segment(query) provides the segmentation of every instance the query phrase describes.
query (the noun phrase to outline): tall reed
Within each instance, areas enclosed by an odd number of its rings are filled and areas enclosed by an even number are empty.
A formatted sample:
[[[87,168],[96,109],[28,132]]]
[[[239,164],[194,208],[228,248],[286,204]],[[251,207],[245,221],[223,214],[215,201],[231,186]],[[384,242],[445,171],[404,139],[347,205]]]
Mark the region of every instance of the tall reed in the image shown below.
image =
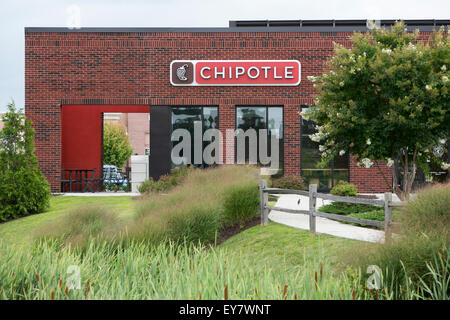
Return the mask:
[[[103,242],[90,241],[84,251],[68,247],[62,249],[57,242],[41,241],[33,247],[19,251],[0,245],[0,253],[3,263],[0,272],[0,299],[198,299],[225,299],[225,293],[229,299],[352,299],[355,290],[355,299],[367,298],[367,293],[357,287],[358,280],[343,274],[338,276],[332,272],[332,267],[325,261],[313,260],[298,268],[285,269],[281,266],[274,270],[264,263],[254,264],[243,251],[231,251],[224,249],[213,249],[205,250],[204,246],[178,245],[172,242],[162,243],[156,247],[136,242],[125,247],[116,246]],[[80,289],[71,289],[67,281],[73,274],[68,273],[68,267],[74,265],[80,269]]]

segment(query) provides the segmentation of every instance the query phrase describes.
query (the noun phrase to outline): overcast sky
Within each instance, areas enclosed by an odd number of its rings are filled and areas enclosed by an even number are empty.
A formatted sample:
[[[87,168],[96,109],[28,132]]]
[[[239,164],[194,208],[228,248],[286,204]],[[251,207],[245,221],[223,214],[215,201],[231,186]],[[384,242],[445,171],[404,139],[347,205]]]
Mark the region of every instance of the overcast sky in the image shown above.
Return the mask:
[[[200,27],[228,27],[228,20],[283,19],[445,19],[450,19],[450,1],[446,0],[370,0],[335,1],[331,0],[244,0],[82,0],[78,1],[54,0],[0,0],[0,112],[5,112],[7,103],[14,99],[17,106],[24,107],[24,27],[66,27],[68,22],[68,9],[72,4],[80,7],[81,27]]]

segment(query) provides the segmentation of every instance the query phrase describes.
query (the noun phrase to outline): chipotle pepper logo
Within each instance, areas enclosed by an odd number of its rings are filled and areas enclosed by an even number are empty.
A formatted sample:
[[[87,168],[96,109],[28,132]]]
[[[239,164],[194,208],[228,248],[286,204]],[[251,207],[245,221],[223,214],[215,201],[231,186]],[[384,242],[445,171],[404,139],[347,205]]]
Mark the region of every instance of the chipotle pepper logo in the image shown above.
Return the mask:
[[[299,61],[295,60],[188,60],[186,61],[178,60],[172,62],[170,66],[170,80],[172,85],[177,86],[299,86],[301,78],[301,66]]]
[[[174,60],[171,65],[171,81],[173,85],[188,85],[193,83],[194,79],[194,66],[192,62],[186,61],[179,61],[175,62]]]

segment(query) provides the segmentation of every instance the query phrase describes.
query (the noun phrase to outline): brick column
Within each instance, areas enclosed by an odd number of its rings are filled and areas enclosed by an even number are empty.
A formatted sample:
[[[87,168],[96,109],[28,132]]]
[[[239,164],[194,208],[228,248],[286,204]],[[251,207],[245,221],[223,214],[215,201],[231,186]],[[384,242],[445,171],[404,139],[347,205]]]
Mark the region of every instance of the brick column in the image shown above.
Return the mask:
[[[284,153],[284,175],[300,175],[300,142],[301,138],[300,133],[300,105],[285,105],[284,108]]]
[[[223,164],[233,164],[235,159],[235,144],[234,135],[227,136],[227,130],[235,130],[235,109],[234,105],[230,104],[219,104],[219,128],[222,134],[223,140]]]
[[[60,192],[61,176],[61,109],[59,105],[53,101],[42,101],[35,99],[32,105],[26,101],[25,108],[26,119],[30,120],[35,131],[35,153],[38,159],[40,169],[50,184],[52,193]]]

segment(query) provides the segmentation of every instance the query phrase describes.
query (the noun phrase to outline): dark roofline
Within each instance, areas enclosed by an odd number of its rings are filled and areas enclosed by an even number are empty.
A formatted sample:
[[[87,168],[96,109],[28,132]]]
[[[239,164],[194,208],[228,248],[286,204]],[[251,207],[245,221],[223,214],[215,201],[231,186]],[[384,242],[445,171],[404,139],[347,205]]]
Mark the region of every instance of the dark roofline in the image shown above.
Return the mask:
[[[77,29],[70,29],[66,27],[25,27],[25,32],[85,32],[108,33],[114,32],[125,33],[143,33],[147,32],[154,33],[166,33],[189,32],[195,33],[214,32],[315,32],[351,32],[356,31],[365,32],[369,30],[367,26],[368,20],[243,20],[235,21],[229,21],[229,27],[89,27]],[[450,23],[450,19],[438,20],[429,19],[427,20],[404,20],[408,31],[412,31],[418,28],[421,31],[431,31],[436,30],[443,25],[446,30]],[[382,27],[391,27],[397,20],[378,20]]]
[[[288,27],[330,27],[334,28],[341,27],[366,27],[369,20],[247,20],[233,21],[233,20],[229,22],[229,28],[236,27]],[[407,26],[421,27],[430,26],[435,27],[446,26],[450,24],[450,20],[421,19],[423,20],[404,20]],[[394,25],[397,20],[389,19],[391,20],[378,20],[381,26],[388,27]]]

